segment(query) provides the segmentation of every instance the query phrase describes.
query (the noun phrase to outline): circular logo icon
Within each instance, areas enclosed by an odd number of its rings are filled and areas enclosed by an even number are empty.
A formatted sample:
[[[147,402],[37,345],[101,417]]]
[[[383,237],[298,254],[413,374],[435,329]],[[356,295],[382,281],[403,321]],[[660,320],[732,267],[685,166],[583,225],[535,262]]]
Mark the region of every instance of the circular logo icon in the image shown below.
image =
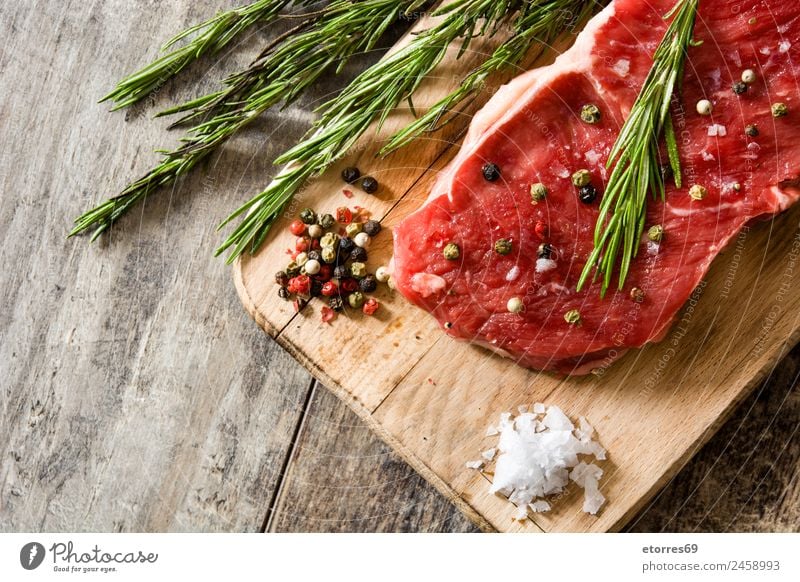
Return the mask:
[[[23,568],[27,570],[33,570],[40,566],[45,557],[45,549],[43,545],[37,542],[30,542],[23,546],[20,552],[20,562]]]

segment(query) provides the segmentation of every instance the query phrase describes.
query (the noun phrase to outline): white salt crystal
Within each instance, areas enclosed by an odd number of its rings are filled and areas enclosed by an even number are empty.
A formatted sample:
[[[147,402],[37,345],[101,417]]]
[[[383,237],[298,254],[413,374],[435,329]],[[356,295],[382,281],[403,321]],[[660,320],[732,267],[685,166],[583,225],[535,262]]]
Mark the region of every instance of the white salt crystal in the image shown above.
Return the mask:
[[[485,436],[489,437],[492,436],[498,435],[500,431],[495,427],[490,425],[487,429]]]
[[[727,135],[727,131],[725,126],[718,124],[712,124],[708,129],[708,135],[713,137],[718,136],[723,137]]]
[[[551,504],[544,500],[538,500],[533,503],[529,505],[530,510],[535,513],[547,512],[551,510]]]
[[[791,44],[788,40],[784,40],[779,43],[778,48],[779,52],[782,53],[786,53],[791,48]]]
[[[514,517],[515,520],[520,521],[527,519],[528,515],[527,508],[524,506],[520,507],[518,507]]]
[[[550,503],[544,498],[549,495],[560,494],[571,480],[584,489],[585,497],[583,506],[585,512],[596,513],[605,501],[599,490],[599,480],[604,472],[598,466],[579,459],[579,455],[592,455],[599,460],[605,458],[605,449],[596,441],[592,440],[595,430],[584,417],[579,417],[577,428],[563,411],[556,406],[547,407],[541,403],[534,403],[531,413],[526,406],[519,406],[520,413],[515,418],[509,413],[502,413],[498,429],[500,433],[497,446],[480,454],[488,462],[494,461],[494,475],[489,492],[501,494],[519,508],[517,515],[521,517],[524,509],[535,513],[550,510]],[[474,469],[476,465],[482,466],[483,461],[472,461],[467,465]]]
[[[546,272],[552,270],[556,268],[557,264],[554,260],[545,258],[538,258],[536,262],[535,271],[538,273]]]
[[[519,267],[515,265],[507,272],[505,279],[510,282],[515,280],[519,277],[520,271]]]
[[[583,155],[588,163],[593,165],[598,163],[601,157],[599,153],[592,149],[590,149]]]
[[[470,469],[480,469],[483,465],[483,461],[479,460],[475,460],[473,461],[469,461],[465,463],[465,466]]]
[[[521,405],[517,407],[518,412],[521,414],[527,413],[528,411],[528,406],[526,405]]]
[[[624,78],[628,75],[630,68],[630,60],[622,58],[617,61],[612,68],[619,76]]]

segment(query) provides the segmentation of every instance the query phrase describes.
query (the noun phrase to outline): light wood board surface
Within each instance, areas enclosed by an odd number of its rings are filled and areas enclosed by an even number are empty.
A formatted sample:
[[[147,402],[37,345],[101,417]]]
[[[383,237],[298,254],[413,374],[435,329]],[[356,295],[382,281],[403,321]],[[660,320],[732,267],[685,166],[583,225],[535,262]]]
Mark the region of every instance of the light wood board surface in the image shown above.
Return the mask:
[[[125,219],[99,245],[64,237],[74,216],[144,172],[158,158],[151,150],[175,143],[177,135],[165,131],[167,120],[150,120],[151,113],[217,87],[217,79],[244,66],[289,23],[259,28],[223,56],[206,59],[166,85],[142,108],[111,114],[97,100],[121,77],[155,57],[158,45],[182,29],[240,1],[199,0],[164,3],[151,0],[57,1],[11,1],[0,4],[0,171],[0,517],[2,532],[137,531],[474,531],[470,523],[349,410],[319,384],[244,313],[230,282],[230,269],[210,255],[220,239],[213,227],[226,213],[264,185],[274,158],[304,133],[316,104],[379,56],[380,50],[352,62],[341,79],[331,76],[289,110],[268,112],[176,187],[159,193]],[[797,387],[800,350],[793,350],[759,391],[746,399],[720,431],[629,526],[639,531],[797,531],[800,520],[800,391]]]
[[[306,187],[258,254],[241,260],[235,272],[236,285],[245,307],[262,327],[342,399],[419,472],[485,530],[514,531],[618,531],[718,428],[733,408],[798,340],[800,290],[792,283],[798,268],[800,210],[793,210],[771,221],[750,226],[718,260],[678,317],[678,322],[661,343],[634,350],[599,376],[564,379],[524,369],[482,349],[446,338],[432,319],[387,289],[377,293],[385,308],[377,318],[350,313],[328,325],[321,322],[318,300],[300,314],[278,296],[273,273],[284,266],[294,237],[287,230],[289,219],[307,204],[320,212],[332,212],[337,206],[363,206],[382,219],[386,231],[424,201],[435,178],[456,150],[453,145],[465,123],[451,123],[443,132],[383,160],[373,157],[386,136],[412,119],[410,111],[396,111],[379,134],[370,132],[346,159]],[[554,505],[554,511],[523,522],[513,521],[513,506],[488,492],[488,478],[464,466],[492,444],[483,434],[500,413],[539,401],[556,404],[574,417],[586,415],[610,453],[601,487],[609,502],[597,518],[581,513],[581,493],[571,487]],[[459,60],[448,59],[414,99],[422,109],[446,93],[472,63],[469,55]],[[344,165],[357,165],[385,185],[375,197],[351,188],[356,198],[345,197],[339,173]],[[388,261],[392,251],[389,231],[375,239],[369,255],[373,268]]]

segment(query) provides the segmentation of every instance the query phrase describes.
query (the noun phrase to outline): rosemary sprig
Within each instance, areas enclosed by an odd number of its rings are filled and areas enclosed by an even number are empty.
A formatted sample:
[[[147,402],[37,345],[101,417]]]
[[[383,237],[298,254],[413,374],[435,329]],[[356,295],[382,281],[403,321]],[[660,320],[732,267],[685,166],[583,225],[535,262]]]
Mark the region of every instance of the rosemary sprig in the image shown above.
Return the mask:
[[[128,185],[121,193],[78,217],[70,237],[94,228],[91,240],[95,239],[134,205],[156,190],[188,172],[224,142],[264,111],[280,102],[287,104],[298,97],[301,92],[333,66],[338,70],[355,54],[371,49],[386,29],[400,14],[418,9],[426,0],[365,0],[355,3],[348,0],[335,0],[315,18],[313,24],[288,37],[259,58],[252,73],[235,76],[231,84],[234,88],[213,106],[214,116],[192,127],[182,139],[182,145],[173,151],[162,151],[162,160],[141,178]]]
[[[287,165],[266,189],[240,207],[221,224],[221,228],[244,214],[242,221],[216,251],[216,256],[231,248],[227,261],[231,262],[248,249],[252,252],[258,248],[283,207],[307,179],[320,173],[349,149],[375,120],[381,126],[391,111],[403,100],[410,97],[428,73],[443,59],[451,42],[461,39],[459,56],[466,50],[474,36],[491,34],[520,7],[519,2],[512,0],[454,0],[434,13],[444,18],[418,35],[406,46],[364,71],[339,95],[319,108],[320,117],[309,135],[301,142],[278,158],[275,163]]]
[[[692,38],[699,0],[679,0],[664,18],[674,17],[653,57],[653,65],[610,153],[607,165],[613,166],[600,207],[594,234],[594,248],[585,265],[577,285],[579,291],[594,271],[593,281],[602,274],[601,297],[610,285],[615,266],[619,263],[618,287],[622,289],[633,259],[637,254],[645,223],[648,192],[664,200],[665,190],[660,161],[659,140],[663,131],[676,185],[681,186],[681,173],[675,137],[669,110],[674,91],[680,91],[687,49],[691,45],[696,45]]]
[[[593,1],[581,0],[541,0],[537,2],[527,3],[513,24],[514,34],[494,51],[490,57],[467,75],[455,90],[440,100],[415,120],[392,136],[381,150],[379,155],[386,155],[406,145],[424,133],[435,131],[451,120],[456,113],[454,108],[463,102],[462,108],[467,106],[484,88],[487,78],[499,71],[517,66],[529,52],[534,44],[550,45],[566,28],[576,25],[597,10],[604,6],[608,0]],[[452,115],[448,118],[444,118],[448,114]]]
[[[111,110],[116,110],[132,105],[160,87],[170,78],[176,75],[188,65],[206,54],[216,53],[242,32],[258,21],[269,21],[278,15],[279,11],[288,5],[292,0],[258,0],[250,4],[220,13],[210,19],[188,28],[171,39],[162,47],[161,52],[169,51],[142,69],[121,80],[112,92],[105,96],[101,101],[111,100],[115,103]],[[179,47],[172,49],[176,44],[194,35],[192,39]]]

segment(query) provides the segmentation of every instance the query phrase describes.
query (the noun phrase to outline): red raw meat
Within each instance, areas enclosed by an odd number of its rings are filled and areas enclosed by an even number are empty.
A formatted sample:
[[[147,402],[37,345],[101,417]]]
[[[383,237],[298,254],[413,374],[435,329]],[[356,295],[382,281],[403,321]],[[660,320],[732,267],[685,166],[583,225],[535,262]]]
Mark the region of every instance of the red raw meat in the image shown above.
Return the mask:
[[[715,257],[748,221],[783,211],[800,197],[800,97],[797,74],[800,63],[800,12],[796,3],[783,0],[702,0],[694,35],[703,45],[690,49],[682,95],[682,109],[674,114],[683,168],[683,189],[668,183],[666,203],[649,202],[646,226],[661,224],[665,234],[660,245],[644,237],[623,291],[616,292],[616,281],[602,300],[598,283],[575,292],[577,280],[593,245],[593,230],[607,173],[607,155],[651,65],[653,53],[667,27],[663,17],[675,0],[617,0],[591,21],[570,49],[552,65],[525,73],[501,89],[475,117],[458,156],[438,180],[426,204],[394,229],[393,277],[397,288],[412,302],[433,314],[449,335],[486,346],[528,367],[570,374],[584,374],[619,357],[626,349],[661,339]],[[588,169],[599,194],[593,203],[580,202],[570,176],[578,169]],[[591,126],[579,118],[583,104],[597,104],[602,114],[600,122]],[[745,69],[755,70],[757,78],[742,95],[731,90]],[[530,185],[541,182],[549,189],[546,199],[534,205],[531,200]],[[490,183],[481,174],[485,163],[496,163],[502,176]],[[537,262],[537,249],[544,242],[551,244],[554,262]],[[445,260],[442,248],[452,241],[462,249],[459,260]],[[512,240],[512,253],[502,256],[492,249],[499,238]],[[692,200],[687,191],[695,183],[708,189],[703,201]],[[696,103],[707,98],[714,104],[711,116],[697,114]],[[506,302],[514,296],[523,299],[524,312],[509,313]],[[773,118],[770,106],[778,101],[788,105],[788,116]],[[581,325],[567,324],[563,315],[574,308],[580,312]],[[632,300],[630,290],[636,286],[645,292],[641,303]],[[745,135],[746,125],[757,124],[758,137]]]

